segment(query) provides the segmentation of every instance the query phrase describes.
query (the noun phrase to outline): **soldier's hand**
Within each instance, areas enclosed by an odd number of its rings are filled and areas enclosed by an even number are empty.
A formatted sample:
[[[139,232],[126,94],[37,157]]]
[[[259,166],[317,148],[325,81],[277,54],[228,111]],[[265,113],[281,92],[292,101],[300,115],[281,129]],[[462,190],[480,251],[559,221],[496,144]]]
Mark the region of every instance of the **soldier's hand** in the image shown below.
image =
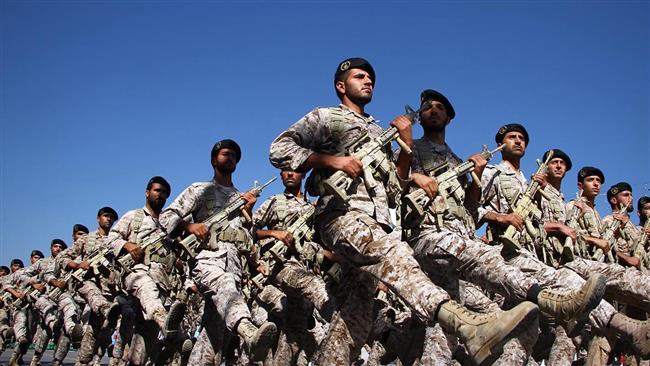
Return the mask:
[[[257,198],[256,197],[253,193],[249,192],[246,192],[241,194],[241,198],[245,201],[246,201],[244,209],[248,210],[246,211],[251,211],[256,202]]]
[[[597,240],[593,242],[597,247],[601,249],[604,253],[608,253],[610,251],[611,247],[609,241],[605,240]]]
[[[207,226],[205,224],[201,223],[189,223],[186,227],[186,231],[187,231],[191,234],[195,235],[200,241],[204,241],[208,239],[209,235],[209,231]]]
[[[416,186],[422,188],[429,197],[433,199],[438,193],[438,185],[437,181],[433,178],[423,174],[417,173],[412,173],[412,179]]]
[[[475,154],[471,156],[467,159],[474,162],[474,171],[476,175],[480,178],[488,162],[487,159],[480,154]]]
[[[619,213],[614,213],[613,216],[613,218],[621,222],[621,225],[622,227],[626,225],[629,220],[629,216]]]
[[[363,165],[360,160],[355,157],[349,156],[332,156],[330,162],[331,168],[335,170],[341,170],[353,179],[361,175],[363,171]]]
[[[133,259],[135,263],[142,263],[143,261],[144,256],[144,252],[142,248],[137,244],[129,242],[126,242],[123,247],[129,254]]]
[[[534,174],[531,179],[538,183],[541,189],[544,189],[548,183],[546,179],[546,175],[544,174]]]
[[[65,282],[59,279],[52,279],[49,283],[56,287],[61,289],[65,288],[66,284]]]
[[[291,233],[287,231],[277,230],[273,232],[273,236],[278,240],[282,241],[286,246],[291,247],[292,247],[293,243],[294,243],[294,239]]]
[[[646,227],[644,228],[643,229],[644,233],[645,232],[647,236],[650,236],[650,227]],[[644,244],[643,242],[642,244]]]
[[[257,272],[267,276],[269,275],[269,272],[267,267],[265,263],[261,261],[258,261],[256,269]]]
[[[400,139],[407,145],[412,145],[412,125],[410,120],[406,116],[402,115],[397,117],[390,122],[390,125],[397,128],[399,135]]]
[[[518,231],[522,231],[524,228],[524,219],[517,213],[509,213],[511,214],[506,214],[499,216],[499,221],[504,225],[502,226],[507,226],[511,225],[515,227]]]
[[[77,268],[82,268],[80,269],[88,270],[90,269],[90,265],[88,261],[83,261],[78,263],[77,264]]]
[[[560,228],[561,233],[567,237],[570,237],[574,243],[575,241],[576,243],[577,235],[576,231],[568,226],[564,225],[563,224]]]
[[[46,289],[45,285],[41,283],[34,283],[33,282],[32,287],[42,293],[44,293]]]

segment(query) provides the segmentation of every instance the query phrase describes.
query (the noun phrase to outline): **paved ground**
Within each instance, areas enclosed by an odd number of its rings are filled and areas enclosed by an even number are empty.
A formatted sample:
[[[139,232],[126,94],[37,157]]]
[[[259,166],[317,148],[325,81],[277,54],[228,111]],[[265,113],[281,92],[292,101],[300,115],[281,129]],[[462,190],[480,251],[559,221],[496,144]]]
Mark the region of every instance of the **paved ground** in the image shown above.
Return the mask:
[[[77,356],[77,351],[70,351],[64,361],[64,365],[69,366],[73,366]],[[6,350],[0,357],[0,365],[6,366],[11,355],[11,350]],[[45,355],[41,363],[42,366],[49,366],[51,363],[52,351],[46,351]],[[25,365],[29,365],[33,354],[33,350],[29,350],[23,359],[25,361]],[[104,357],[102,365],[108,365],[108,358]]]

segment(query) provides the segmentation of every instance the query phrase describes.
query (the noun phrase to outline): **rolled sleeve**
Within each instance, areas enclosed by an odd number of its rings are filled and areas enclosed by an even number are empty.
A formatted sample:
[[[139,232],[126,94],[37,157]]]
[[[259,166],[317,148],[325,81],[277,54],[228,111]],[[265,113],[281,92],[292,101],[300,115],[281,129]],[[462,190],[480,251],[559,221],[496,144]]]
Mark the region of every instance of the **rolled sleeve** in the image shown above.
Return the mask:
[[[277,168],[282,169],[289,169],[297,171],[311,155],[315,153],[316,147],[320,145],[329,134],[325,125],[322,121],[327,120],[327,109],[315,109],[278,136],[271,144],[269,157],[272,165]]]

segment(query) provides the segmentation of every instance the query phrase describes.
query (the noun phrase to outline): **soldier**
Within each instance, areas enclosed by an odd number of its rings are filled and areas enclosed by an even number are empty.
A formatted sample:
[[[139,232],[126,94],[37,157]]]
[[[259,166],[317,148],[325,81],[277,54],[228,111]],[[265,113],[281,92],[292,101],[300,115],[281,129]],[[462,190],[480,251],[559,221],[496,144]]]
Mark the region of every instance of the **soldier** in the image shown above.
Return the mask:
[[[143,250],[142,243],[162,230],[158,218],[171,191],[170,185],[163,177],[155,176],[148,181],[145,192],[146,203],[143,208],[129,211],[112,227],[108,237],[108,245],[112,247],[115,257],[119,259],[121,255],[130,255],[136,265],[124,268],[125,274],[123,281],[125,290],[138,299],[145,320],[155,322],[154,330],[149,322],[143,324],[137,322],[129,358],[131,363],[135,365],[141,365],[145,363],[150,355],[159,329],[165,338],[172,338],[177,334],[183,317],[183,308],[182,303],[176,303],[169,314],[163,303],[163,296],[168,297],[172,288],[172,268],[176,259],[175,255],[168,245],[164,245],[153,252],[151,247]]]
[[[85,226],[82,224],[75,224],[73,227],[72,234],[73,242],[76,242],[81,236],[88,235],[89,233],[89,229]]]
[[[650,247],[648,247],[648,239],[650,236],[650,221],[647,220],[650,216],[650,197],[644,196],[638,200],[637,207],[637,213],[639,217],[639,229],[641,232],[641,236],[637,242],[636,247],[633,251],[634,256],[641,259],[641,269],[647,273],[650,269]]]
[[[524,192],[527,186],[527,180],[519,169],[521,159],[524,155],[529,139],[526,129],[521,124],[509,124],[500,128],[495,137],[496,142],[505,144],[502,154],[503,161],[497,165],[488,165],[483,173],[482,180],[482,205],[479,209],[480,222],[486,222],[493,239],[497,241],[501,241],[501,236],[509,225],[513,225],[518,231],[523,231],[525,223],[523,219],[519,214],[511,212],[513,208],[511,205],[516,195]],[[590,313],[591,324],[598,329],[610,328],[619,334],[628,337],[636,352],[642,355],[650,355],[650,343],[645,335],[650,329],[650,324],[633,320],[618,312],[608,303],[601,300],[595,310]],[[574,272],[566,269],[556,270],[541,263],[534,254],[526,250],[520,250],[517,254],[510,251],[504,252],[508,263],[530,273],[542,284],[548,285],[561,284],[570,288],[577,288],[583,285],[584,280]],[[533,178],[544,187],[545,182],[542,176],[537,175]],[[525,240],[537,240],[537,238],[527,238],[523,232],[520,237],[522,245]]]
[[[333,300],[327,292],[324,280],[302,263],[306,263],[317,266],[322,261],[323,253],[318,244],[309,241],[312,235],[313,215],[314,207],[306,198],[301,189],[304,174],[291,170],[282,170],[280,175],[285,188],[284,192],[273,196],[266,200],[255,213],[253,217],[253,230],[255,238],[258,242],[267,243],[260,248],[262,259],[268,258],[268,262],[275,263],[275,268],[268,268],[271,283],[286,293],[288,297],[287,303],[289,307],[280,315],[284,318],[282,339],[289,342],[280,342],[287,353],[283,353],[279,344],[275,358],[276,362],[284,364],[295,364],[300,351],[304,350],[310,358],[314,351],[315,341],[307,330],[307,323],[312,311],[305,312],[305,300],[316,308],[327,321],[331,320],[334,307]],[[298,235],[300,230],[306,231],[306,238],[295,238],[288,228],[303,218],[306,222],[302,227],[298,227],[294,234]],[[281,260],[276,259],[274,254],[269,253],[273,248],[268,248],[280,242],[287,246],[279,251]],[[264,239],[276,239],[269,241]]]
[[[117,212],[110,207],[103,207],[98,211],[97,216],[98,229],[90,234],[80,236],[68,250],[62,252],[57,258],[58,268],[69,270],[83,269],[87,271],[83,283],[77,290],[91,310],[89,322],[85,329],[78,356],[78,363],[82,365],[90,363],[97,352],[101,354],[110,343],[110,333],[115,328],[120,312],[120,306],[114,301],[117,293],[117,283],[114,275],[104,276],[106,274],[89,272],[90,266],[88,260],[101,251],[108,251],[107,240],[110,229],[118,217]],[[110,271],[110,269],[103,269],[99,272]],[[74,230],[73,235],[78,232]]]
[[[463,189],[450,189],[437,196],[431,204],[424,217],[413,222],[409,240],[415,252],[415,257],[434,282],[439,284],[459,300],[459,275],[464,280],[473,282],[483,289],[501,294],[510,302],[516,303],[527,300],[537,303],[542,313],[559,324],[570,324],[589,313],[599,302],[604,292],[603,279],[597,276],[574,292],[553,290],[562,287],[558,282],[544,289],[533,276],[505,263],[500,253],[500,248],[488,246],[474,236],[475,225],[470,210],[478,208],[480,197],[479,181],[473,181],[467,185],[466,194]],[[462,162],[445,142],[446,128],[456,114],[448,99],[439,92],[429,89],[420,93],[421,105],[431,106],[420,111],[420,121],[424,131],[424,137],[414,141],[413,157],[411,163],[413,181],[419,186],[435,187],[437,183],[434,177],[435,168],[444,165],[449,169],[455,168]],[[481,176],[488,161],[480,154],[475,154],[468,159],[474,163],[474,172],[477,177]],[[445,181],[445,185],[463,187],[467,181],[467,176],[459,176],[453,184]],[[526,363],[528,356],[524,351],[515,360],[511,358],[509,362]],[[534,344],[529,344],[528,352]]]
[[[4,352],[5,348],[5,341],[10,337],[11,329],[10,317],[9,304],[4,302],[4,296],[3,297],[0,298],[0,355]],[[5,288],[9,285],[10,281],[10,271],[9,267],[5,266],[0,266],[0,290],[3,295],[5,294]]]
[[[341,280],[342,291],[349,295],[335,316],[317,355],[317,364],[348,364],[356,358],[370,331],[373,300],[377,280],[381,281],[407,303],[425,321],[437,321],[447,330],[458,335],[465,344],[476,364],[485,361],[511,333],[517,325],[537,316],[538,309],[532,303],[526,303],[504,314],[482,316],[471,312],[450,299],[449,295],[430,281],[417,264],[408,245],[400,240],[401,233],[393,228],[389,213],[389,205],[394,206],[402,187],[408,183],[411,157],[408,150],[402,150],[393,164],[389,145],[376,153],[377,162],[383,166],[372,174],[356,156],[342,156],[348,146],[366,134],[371,139],[377,137],[385,131],[363,109],[372,99],[375,76],[373,67],[363,58],[346,59],[338,65],[334,77],[334,86],[341,103],[339,107],[315,109],[277,137],[270,147],[271,163],[278,168],[302,171],[314,170],[308,181],[309,191],[320,195],[316,212],[316,227],[323,244],[350,262],[350,269]],[[323,190],[318,182],[339,171],[353,179],[348,191],[349,199],[348,203]],[[391,122],[405,145],[411,145],[411,122],[401,115]]]
[[[603,235],[608,227],[612,225],[614,220],[619,222],[619,228],[613,233],[613,237],[610,243],[613,247],[609,250],[613,250],[616,257],[615,262],[625,266],[640,268],[641,262],[639,258],[633,256],[631,249],[632,245],[639,240],[641,233],[630,220],[629,213],[634,210],[633,201],[632,188],[627,182],[620,182],[608,188],[607,195],[608,201],[612,210],[611,214],[604,217],[602,221]],[[627,206],[626,212],[622,213],[618,211]]]
[[[241,193],[232,184],[232,174],[241,158],[241,149],[235,141],[227,139],[216,142],[211,151],[211,163],[214,173],[213,180],[209,182],[194,183],[180,194],[176,199],[160,216],[160,224],[170,233],[177,229],[182,229],[195,236],[204,243],[204,248],[197,256],[192,269],[193,280],[198,284],[202,293],[211,299],[221,319],[229,330],[242,338],[252,359],[258,361],[265,358],[269,348],[274,341],[277,330],[274,324],[267,322],[258,327],[251,322],[251,314],[241,293],[242,266],[238,252],[251,251],[252,239],[248,230],[240,217],[231,220],[227,229],[221,232],[213,232],[203,223],[207,218],[223,209],[232,201],[242,199],[246,201],[245,210],[249,216],[257,198],[251,192]],[[191,216],[193,223],[184,222],[184,218]]]

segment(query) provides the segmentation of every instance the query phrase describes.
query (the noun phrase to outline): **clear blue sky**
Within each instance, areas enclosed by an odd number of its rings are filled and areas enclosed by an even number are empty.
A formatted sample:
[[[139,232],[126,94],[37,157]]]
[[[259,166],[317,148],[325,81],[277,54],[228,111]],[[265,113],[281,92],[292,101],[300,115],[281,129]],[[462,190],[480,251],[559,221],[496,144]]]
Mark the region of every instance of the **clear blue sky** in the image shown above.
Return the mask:
[[[62,238],[70,244],[71,226],[79,222],[95,230],[97,209],[109,204],[121,214],[144,204],[143,192],[149,176],[164,175],[172,185],[172,198],[192,182],[211,179],[209,152],[214,141],[231,137],[241,144],[244,156],[236,172],[236,185],[242,190],[277,173],[268,162],[268,146],[274,137],[314,107],[338,104],[331,81],[338,61],[357,55],[369,59],[377,71],[376,96],[366,110],[385,124],[402,111],[406,102],[416,106],[421,89],[434,88],[449,96],[458,114],[448,131],[448,142],[463,158],[479,150],[482,144],[494,145],[494,134],[503,123],[522,122],[532,135],[523,167],[528,176],[534,168],[534,160],[550,147],[561,148],[571,156],[575,166],[562,186],[567,196],[574,196],[577,169],[585,164],[601,167],[606,175],[606,187],[622,179],[632,183],[636,198],[650,186],[649,168],[650,60],[650,1],[487,2],[282,2],[274,4],[258,1],[230,2],[78,1],[0,1],[1,71],[0,263],[7,264],[12,257],[26,258],[35,247],[47,253],[51,238]],[[608,212],[604,197],[598,197],[598,210]],[[264,196],[282,189],[276,182]]]

